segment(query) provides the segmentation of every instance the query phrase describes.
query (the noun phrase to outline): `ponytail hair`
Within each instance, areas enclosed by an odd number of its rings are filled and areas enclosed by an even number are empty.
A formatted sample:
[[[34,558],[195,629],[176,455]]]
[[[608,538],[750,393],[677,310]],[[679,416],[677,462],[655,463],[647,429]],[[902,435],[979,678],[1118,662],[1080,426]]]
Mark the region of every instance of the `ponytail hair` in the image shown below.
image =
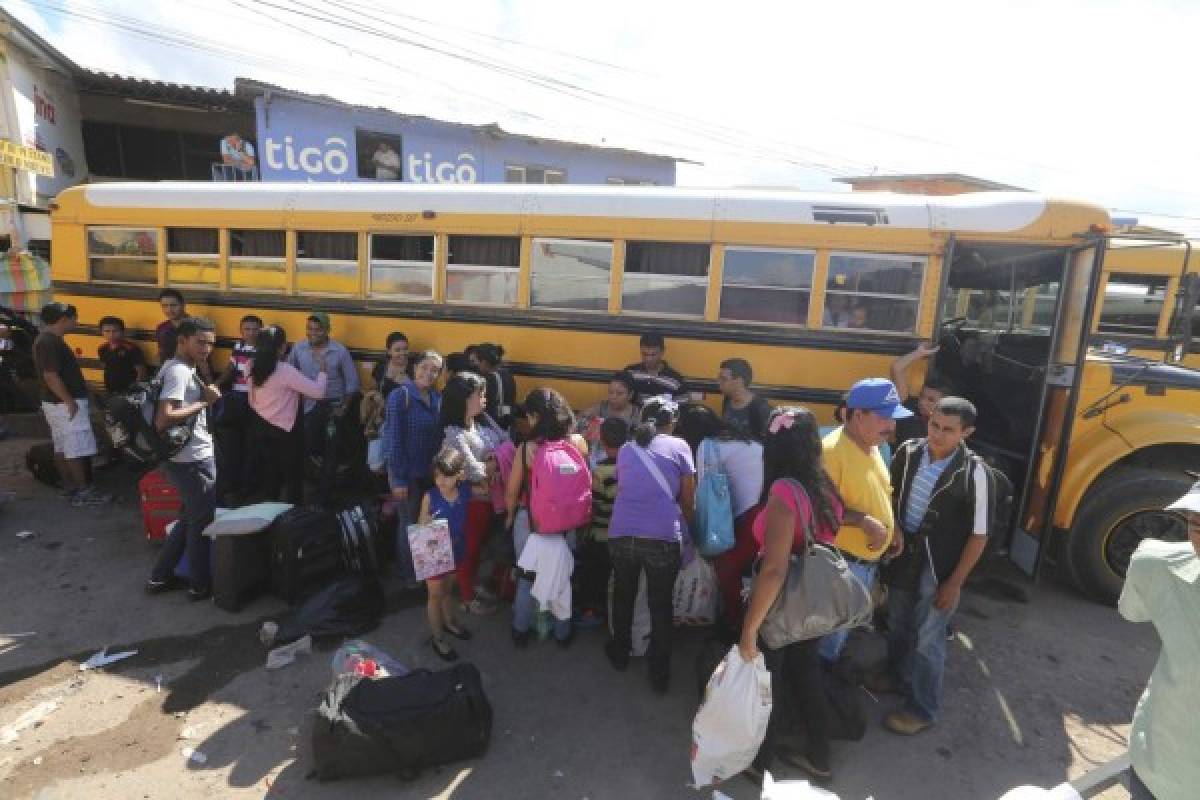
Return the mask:
[[[666,432],[678,420],[679,406],[671,397],[665,395],[649,398],[642,407],[641,422],[633,429],[633,437],[637,444],[643,448],[648,446],[659,433]]]

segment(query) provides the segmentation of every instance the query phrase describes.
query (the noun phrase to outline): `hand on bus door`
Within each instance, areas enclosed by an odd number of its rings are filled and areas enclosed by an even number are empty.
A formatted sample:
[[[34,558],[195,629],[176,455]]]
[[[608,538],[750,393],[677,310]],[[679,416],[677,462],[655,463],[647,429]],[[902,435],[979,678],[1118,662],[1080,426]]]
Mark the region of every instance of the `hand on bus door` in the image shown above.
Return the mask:
[[[888,538],[888,529],[880,521],[869,515],[864,515],[860,526],[866,535],[867,539],[867,546],[870,551],[877,551],[882,549]]]

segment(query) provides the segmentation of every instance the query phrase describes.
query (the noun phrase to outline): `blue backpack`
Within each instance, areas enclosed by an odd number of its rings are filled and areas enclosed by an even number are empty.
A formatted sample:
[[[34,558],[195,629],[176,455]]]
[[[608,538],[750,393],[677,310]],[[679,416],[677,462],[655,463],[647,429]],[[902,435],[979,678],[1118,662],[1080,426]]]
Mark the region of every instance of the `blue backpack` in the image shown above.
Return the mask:
[[[700,446],[698,455],[703,464],[704,473],[697,486],[694,534],[698,552],[705,557],[717,556],[733,548],[735,543],[732,501],[728,477],[720,468],[717,445],[713,439],[705,439]]]

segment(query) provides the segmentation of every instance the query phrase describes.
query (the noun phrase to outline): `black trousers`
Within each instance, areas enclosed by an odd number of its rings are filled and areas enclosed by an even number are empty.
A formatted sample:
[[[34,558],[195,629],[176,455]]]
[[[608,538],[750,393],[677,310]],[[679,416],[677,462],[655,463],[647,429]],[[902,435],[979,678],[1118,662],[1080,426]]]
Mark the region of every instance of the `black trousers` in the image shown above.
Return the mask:
[[[316,503],[326,504],[332,496],[337,468],[338,441],[336,433],[331,437],[327,428],[334,410],[331,401],[318,401],[311,410],[303,414],[304,441],[307,454],[319,459],[320,463],[316,483]]]
[[[824,687],[824,672],[819,655],[820,638],[790,644],[775,651],[760,645],[772,682],[773,705],[765,737],[754,763],[761,769],[770,769],[776,753],[777,742],[782,733],[801,726],[806,733],[805,755],[818,767],[828,768],[830,756],[829,735],[829,712]]]
[[[291,431],[286,431],[258,417],[258,428],[257,442],[264,457],[262,484],[264,496],[270,500],[279,500],[296,505],[302,504],[304,499],[303,487],[305,443],[303,420],[298,418]]]
[[[650,646],[647,655],[650,672],[657,677],[669,677],[673,627],[673,599],[674,587],[681,563],[680,545],[676,542],[635,537],[619,537],[608,540],[614,578],[612,617],[613,642],[625,651],[632,649],[632,621],[640,574],[646,574],[647,596],[652,625]]]
[[[257,455],[261,452],[254,445],[259,434],[258,415],[249,407],[248,392],[231,391],[222,396],[221,415],[215,426],[217,454],[217,495],[219,499],[231,491],[243,498],[251,494],[256,487],[259,465]]]

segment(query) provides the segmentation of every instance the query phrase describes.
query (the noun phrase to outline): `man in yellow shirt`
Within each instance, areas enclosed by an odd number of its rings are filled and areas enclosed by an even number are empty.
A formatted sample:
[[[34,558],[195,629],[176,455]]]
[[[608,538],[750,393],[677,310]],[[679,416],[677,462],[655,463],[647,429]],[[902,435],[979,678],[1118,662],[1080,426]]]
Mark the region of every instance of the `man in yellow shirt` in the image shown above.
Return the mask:
[[[834,543],[845,557],[853,574],[869,589],[875,584],[880,557],[899,554],[904,539],[896,534],[889,470],[879,451],[879,445],[889,439],[895,430],[896,420],[911,417],[913,413],[905,408],[894,383],[884,378],[869,378],[855,383],[846,397],[845,424],[826,435],[823,441],[824,468],[840,494],[845,506],[843,521]],[[820,647],[821,658],[828,663],[837,662],[850,631],[838,631],[823,638]]]

